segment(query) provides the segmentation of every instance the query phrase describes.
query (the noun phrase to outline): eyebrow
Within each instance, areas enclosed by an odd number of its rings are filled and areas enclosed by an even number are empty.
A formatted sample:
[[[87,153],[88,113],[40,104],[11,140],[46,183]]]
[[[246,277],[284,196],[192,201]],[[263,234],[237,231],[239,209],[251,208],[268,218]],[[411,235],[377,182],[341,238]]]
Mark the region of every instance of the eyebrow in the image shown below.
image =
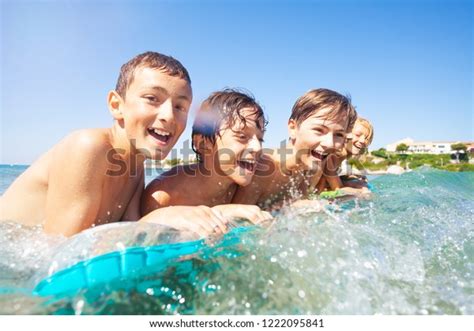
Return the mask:
[[[318,123],[314,123],[312,124],[313,128],[315,126],[320,126],[324,128],[329,130],[330,128],[327,126],[321,123],[322,124]],[[344,128],[340,128],[342,129],[336,129],[333,131],[345,131]]]
[[[323,124],[312,124],[313,127],[319,126],[324,128],[330,130],[330,128]],[[335,129],[332,131],[339,132],[343,132],[347,131],[343,128],[339,128],[341,129]]]
[[[147,89],[152,89],[160,92],[165,94],[169,96],[170,94],[168,90],[160,86],[148,86],[144,88]],[[190,100],[187,96],[183,95],[180,95],[176,98],[181,99],[185,99],[186,101],[190,101]]]

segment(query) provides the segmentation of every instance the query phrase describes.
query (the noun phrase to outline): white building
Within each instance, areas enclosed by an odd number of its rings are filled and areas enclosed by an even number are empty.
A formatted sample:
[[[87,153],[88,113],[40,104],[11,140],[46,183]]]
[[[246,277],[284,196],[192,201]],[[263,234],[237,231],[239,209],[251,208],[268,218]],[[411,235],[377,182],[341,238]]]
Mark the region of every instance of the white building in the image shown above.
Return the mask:
[[[452,152],[451,145],[455,143],[456,142],[436,142],[429,141],[425,142],[415,142],[409,146],[408,151],[414,153],[419,154],[417,153],[434,154],[449,154]]]
[[[406,138],[399,141],[393,143],[386,146],[386,150],[389,152],[396,152],[396,147],[400,144],[405,143],[408,147],[408,153],[420,154],[424,153],[425,154],[449,154],[453,152],[451,148],[451,144],[459,143],[459,141],[455,142],[443,141],[430,141],[416,142],[410,138]],[[468,145],[471,143],[462,142]]]
[[[395,152],[398,145],[403,143],[409,146],[413,143],[414,143],[414,140],[410,138],[405,138],[401,140],[390,144],[386,145],[386,147],[385,147],[388,152]]]

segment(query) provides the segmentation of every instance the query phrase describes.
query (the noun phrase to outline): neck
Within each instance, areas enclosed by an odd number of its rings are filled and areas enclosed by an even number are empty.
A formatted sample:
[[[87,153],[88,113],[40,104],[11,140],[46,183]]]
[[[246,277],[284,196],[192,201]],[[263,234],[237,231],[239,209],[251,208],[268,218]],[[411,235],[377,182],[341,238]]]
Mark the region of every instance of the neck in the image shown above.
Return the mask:
[[[291,141],[286,145],[281,144],[279,149],[277,151],[276,155],[273,156],[277,158],[275,161],[280,165],[280,169],[283,174],[289,176],[295,175],[301,173],[304,169],[303,165],[299,161],[297,157],[299,153]]]

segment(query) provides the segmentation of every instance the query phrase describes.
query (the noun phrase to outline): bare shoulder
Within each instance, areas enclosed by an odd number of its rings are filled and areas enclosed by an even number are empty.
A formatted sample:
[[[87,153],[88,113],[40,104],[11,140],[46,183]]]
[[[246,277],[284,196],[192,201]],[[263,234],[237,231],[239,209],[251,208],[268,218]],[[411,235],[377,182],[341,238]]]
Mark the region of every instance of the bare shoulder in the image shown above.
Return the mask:
[[[169,180],[175,179],[179,182],[184,180],[185,179],[180,176],[187,175],[194,175],[196,172],[196,164],[191,164],[187,165],[177,165],[161,174],[160,177]]]
[[[160,176],[151,181],[146,187],[144,193],[146,195],[154,196],[156,192],[159,192],[166,188],[166,180]]]
[[[103,155],[112,148],[109,132],[107,129],[83,129],[71,133],[62,140],[60,144],[62,148],[60,149],[66,151],[71,151],[71,148],[74,152],[78,152],[84,157],[93,156],[99,154]]]
[[[148,184],[143,194],[141,206],[142,214],[144,215],[155,209],[169,206],[179,192],[182,191],[182,186],[186,184],[186,178],[185,174],[188,166],[176,166],[160,175]]]
[[[143,193],[141,200],[141,205],[140,207],[141,211],[141,215],[145,215],[156,209],[157,209],[169,206],[171,201],[171,197],[170,193],[166,190],[166,182],[163,182],[163,178],[158,177],[148,184]]]
[[[52,171],[59,173],[75,173],[88,174],[88,178],[95,178],[98,176],[103,176],[108,166],[107,154],[112,148],[107,129],[86,129],[73,132],[68,135],[53,149],[50,161]]]

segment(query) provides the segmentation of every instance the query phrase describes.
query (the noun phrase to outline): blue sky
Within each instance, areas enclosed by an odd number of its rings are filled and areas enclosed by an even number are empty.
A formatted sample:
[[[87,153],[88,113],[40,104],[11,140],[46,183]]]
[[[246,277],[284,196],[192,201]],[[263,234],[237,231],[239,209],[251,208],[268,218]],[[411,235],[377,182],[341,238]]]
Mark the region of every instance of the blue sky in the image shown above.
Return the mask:
[[[193,84],[195,108],[210,92],[227,87],[240,87],[251,91],[264,107],[270,122],[265,139],[266,148],[274,146],[287,137],[286,123],[294,100],[311,88],[326,87],[350,95],[360,115],[372,121],[375,128],[374,149],[408,136],[418,140],[473,140],[473,5],[471,1],[238,1],[22,1],[2,0],[1,5],[1,152],[0,163],[30,163],[71,131],[82,128],[111,126],[112,122],[106,106],[106,93],[114,87],[121,64],[138,53],[153,50],[174,56],[188,68]],[[187,128],[180,141],[189,138],[193,116],[191,112]]]

